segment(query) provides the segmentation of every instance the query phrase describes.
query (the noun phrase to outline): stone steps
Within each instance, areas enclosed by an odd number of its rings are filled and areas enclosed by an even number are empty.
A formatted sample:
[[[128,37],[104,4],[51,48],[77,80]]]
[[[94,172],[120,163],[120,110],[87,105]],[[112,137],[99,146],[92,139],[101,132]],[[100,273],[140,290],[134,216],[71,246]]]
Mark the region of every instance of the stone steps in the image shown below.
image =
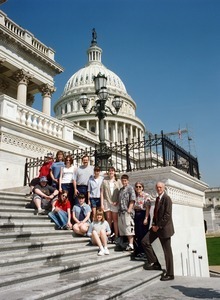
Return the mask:
[[[97,255],[93,258],[91,255],[88,261],[78,261],[74,266],[74,263],[70,265],[65,264],[61,266],[54,267],[50,267],[50,273],[47,266],[39,272],[37,271],[29,271],[30,276],[27,278],[22,277],[25,282],[25,289],[20,289],[23,283],[20,279],[20,275],[24,275],[27,270],[25,270],[16,276],[11,274],[12,278],[8,277],[8,284],[13,278],[13,284],[10,284],[10,289],[5,285],[1,290],[1,296],[6,296],[10,299],[23,299],[84,299],[85,296],[95,292],[96,298],[97,300],[97,292],[102,295],[102,299],[110,299],[127,291],[141,285],[145,281],[149,281],[157,279],[161,272],[155,271],[149,272],[147,277],[146,275],[146,271],[143,272],[142,263],[134,261],[128,263],[127,257],[119,260],[108,257],[97,257]],[[96,288],[98,284],[99,289]]]
[[[130,260],[130,253],[126,252],[115,252],[113,243],[109,245],[110,255],[106,255],[102,257],[97,256],[97,246],[89,246],[89,237],[75,237],[72,231],[67,231],[55,230],[55,226],[46,215],[38,216],[34,215],[34,209],[26,209],[25,207],[29,200],[25,199],[25,195],[13,193],[0,192],[0,299],[18,300],[23,299],[88,299],[113,299],[125,293],[131,289],[134,289],[144,283],[153,282],[158,279],[162,271],[156,271],[148,272],[143,270],[143,262]]]

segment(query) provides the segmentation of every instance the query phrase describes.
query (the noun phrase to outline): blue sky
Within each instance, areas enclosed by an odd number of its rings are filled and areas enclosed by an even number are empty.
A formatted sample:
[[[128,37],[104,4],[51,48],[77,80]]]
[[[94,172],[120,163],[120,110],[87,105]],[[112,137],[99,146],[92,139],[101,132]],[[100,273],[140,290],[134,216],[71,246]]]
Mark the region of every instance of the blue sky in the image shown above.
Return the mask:
[[[0,7],[10,18],[22,27],[30,31],[42,42],[56,51],[55,60],[65,68],[64,73],[55,77],[55,85],[57,90],[53,95],[53,105],[62,94],[65,84],[72,75],[87,63],[87,50],[90,45],[92,28],[96,28],[98,45],[103,49],[102,61],[105,66],[117,74],[125,84],[128,93],[137,104],[137,115],[144,123],[147,129],[154,133],[177,131],[179,127],[188,129],[192,142],[188,142],[187,135],[183,135],[181,140],[176,140],[189,151],[198,157],[202,179],[211,186],[220,186],[219,127],[220,103],[220,0],[73,0],[9,0]],[[34,107],[41,110],[41,102],[37,100]]]

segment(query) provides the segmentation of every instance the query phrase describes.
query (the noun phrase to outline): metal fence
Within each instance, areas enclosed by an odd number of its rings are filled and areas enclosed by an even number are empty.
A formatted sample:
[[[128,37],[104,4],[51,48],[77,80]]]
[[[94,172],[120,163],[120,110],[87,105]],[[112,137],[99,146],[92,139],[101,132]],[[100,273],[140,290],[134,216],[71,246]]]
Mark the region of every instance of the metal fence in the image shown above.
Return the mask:
[[[177,143],[161,133],[160,135],[149,136],[148,140],[145,138],[142,140],[133,140],[130,142],[126,141],[126,143],[111,143],[107,149],[110,156],[108,160],[108,165],[106,165],[106,169],[110,166],[114,166],[118,173],[127,172],[131,172],[136,170],[147,169],[169,166],[173,166],[187,173],[196,178],[200,179],[198,160],[188,152],[178,145]],[[73,164],[77,166],[81,165],[81,160],[84,155],[88,155],[90,159],[90,164],[99,165],[100,163],[97,153],[98,146],[93,148],[77,149],[64,154],[70,154],[73,159]],[[38,175],[39,169],[44,161],[44,157],[33,159],[26,159],[24,185],[29,184],[31,180]]]

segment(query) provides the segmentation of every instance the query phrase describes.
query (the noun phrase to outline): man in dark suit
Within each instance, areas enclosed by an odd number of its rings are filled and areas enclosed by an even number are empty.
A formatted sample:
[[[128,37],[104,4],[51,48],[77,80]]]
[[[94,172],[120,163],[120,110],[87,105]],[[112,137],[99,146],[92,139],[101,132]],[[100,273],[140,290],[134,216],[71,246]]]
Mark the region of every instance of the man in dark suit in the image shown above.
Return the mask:
[[[162,281],[173,280],[174,278],[173,257],[171,245],[171,237],[174,233],[174,230],[172,218],[172,202],[170,197],[166,194],[165,189],[165,185],[161,182],[156,183],[156,188],[158,195],[155,204],[153,220],[151,228],[142,240],[142,245],[147,257],[148,262],[144,266],[144,270],[161,270],[161,266],[154,251],[152,247],[152,244],[158,237],[163,249],[165,258],[166,266],[166,273],[162,275],[161,279]]]

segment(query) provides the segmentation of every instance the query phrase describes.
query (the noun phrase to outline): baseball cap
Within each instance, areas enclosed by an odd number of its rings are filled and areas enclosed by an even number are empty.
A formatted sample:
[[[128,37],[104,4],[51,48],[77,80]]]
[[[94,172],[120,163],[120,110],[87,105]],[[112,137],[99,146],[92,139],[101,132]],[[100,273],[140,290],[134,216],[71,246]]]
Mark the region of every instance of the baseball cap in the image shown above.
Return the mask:
[[[48,181],[46,176],[42,176],[41,178],[40,176],[40,182],[47,182]]]

